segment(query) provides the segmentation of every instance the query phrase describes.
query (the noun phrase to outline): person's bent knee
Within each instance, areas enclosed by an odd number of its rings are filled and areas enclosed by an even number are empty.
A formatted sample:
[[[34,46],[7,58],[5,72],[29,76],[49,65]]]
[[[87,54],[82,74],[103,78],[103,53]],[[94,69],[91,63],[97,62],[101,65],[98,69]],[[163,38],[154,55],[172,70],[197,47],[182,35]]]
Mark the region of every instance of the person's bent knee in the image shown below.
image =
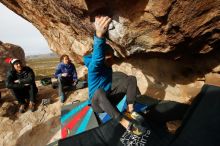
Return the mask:
[[[96,90],[93,97],[94,100],[97,100],[105,94],[105,91],[101,88],[100,88]]]
[[[94,112],[99,113],[103,113],[104,112],[99,106],[99,105],[93,102],[92,102],[91,106],[92,106]]]
[[[129,76],[128,79],[129,83],[137,83],[137,80],[135,76]]]

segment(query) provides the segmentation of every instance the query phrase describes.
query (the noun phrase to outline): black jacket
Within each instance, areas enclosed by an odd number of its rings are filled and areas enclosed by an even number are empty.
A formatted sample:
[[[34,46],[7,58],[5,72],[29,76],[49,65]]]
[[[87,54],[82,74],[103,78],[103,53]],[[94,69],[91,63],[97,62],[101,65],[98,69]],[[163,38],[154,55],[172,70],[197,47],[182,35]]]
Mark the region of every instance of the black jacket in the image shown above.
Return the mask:
[[[10,89],[19,89],[24,88],[25,84],[33,85],[34,86],[34,90],[38,90],[37,89],[35,82],[35,75],[33,71],[30,67],[24,66],[21,72],[22,73],[18,73],[13,69],[12,68],[9,72],[8,70],[6,82],[6,87]],[[19,83],[14,83],[15,80],[19,80]]]

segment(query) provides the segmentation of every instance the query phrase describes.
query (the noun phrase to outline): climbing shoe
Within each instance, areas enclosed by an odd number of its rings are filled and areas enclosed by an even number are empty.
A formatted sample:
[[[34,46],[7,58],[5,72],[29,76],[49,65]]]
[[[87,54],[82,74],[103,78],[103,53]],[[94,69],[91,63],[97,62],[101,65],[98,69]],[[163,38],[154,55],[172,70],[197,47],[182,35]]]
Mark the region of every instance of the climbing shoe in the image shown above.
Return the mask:
[[[127,131],[135,135],[139,136],[143,135],[146,131],[146,128],[142,126],[138,123],[132,122],[130,121],[129,125],[127,129]]]
[[[144,121],[144,120],[143,116],[138,113],[134,111],[131,113],[131,116],[132,118],[140,123],[143,123]]]
[[[131,119],[135,120],[141,124],[145,121],[144,120],[143,116],[138,113],[134,111],[132,112],[127,112],[127,111],[123,114],[130,119]]]

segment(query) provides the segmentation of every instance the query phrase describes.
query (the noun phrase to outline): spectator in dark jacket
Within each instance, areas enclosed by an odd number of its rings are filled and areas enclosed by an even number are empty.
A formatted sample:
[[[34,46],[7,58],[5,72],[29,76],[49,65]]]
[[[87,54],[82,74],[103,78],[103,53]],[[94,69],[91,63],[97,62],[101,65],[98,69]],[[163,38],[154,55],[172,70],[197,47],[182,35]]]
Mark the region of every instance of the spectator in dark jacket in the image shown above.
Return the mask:
[[[55,77],[58,78],[58,90],[60,99],[62,103],[65,101],[64,86],[75,87],[77,83],[78,79],[77,78],[77,73],[74,65],[69,58],[69,56],[65,54],[60,57],[60,62],[57,67],[55,74]]]
[[[18,101],[21,106],[20,105],[19,112],[23,113],[24,112],[25,112],[26,99],[30,100],[29,105],[30,110],[33,112],[35,109],[35,103],[36,97],[38,90],[35,83],[35,75],[33,71],[30,67],[26,66],[23,66],[21,61],[18,59],[11,59],[10,64],[12,65],[12,69],[7,73],[6,86],[7,88],[11,89],[15,97]]]

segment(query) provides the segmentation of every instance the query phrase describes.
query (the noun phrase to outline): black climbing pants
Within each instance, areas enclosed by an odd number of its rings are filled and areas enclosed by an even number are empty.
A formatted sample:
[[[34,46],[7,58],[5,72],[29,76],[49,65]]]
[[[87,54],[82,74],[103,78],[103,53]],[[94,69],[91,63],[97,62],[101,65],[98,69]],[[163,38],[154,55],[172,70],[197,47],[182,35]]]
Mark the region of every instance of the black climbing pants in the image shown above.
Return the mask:
[[[15,97],[19,103],[20,104],[24,104],[26,103],[25,99],[29,99],[31,102],[35,103],[36,97],[38,91],[37,87],[36,89],[33,85],[27,85],[29,86],[24,86],[24,88],[18,89],[12,89],[12,91]]]
[[[114,119],[115,119],[118,121],[122,120],[121,119],[121,113],[117,110],[116,106],[123,98],[126,94],[127,99],[126,99],[128,104],[134,104],[136,98],[137,92],[137,81],[135,77],[133,76],[128,76],[125,78],[121,79],[117,81],[117,83],[112,82],[112,90],[108,93],[107,93],[101,88],[97,89],[92,99],[92,106],[94,111],[98,113],[106,112],[107,113]]]
[[[73,82],[70,78],[66,77],[59,77],[58,80],[58,90],[59,96],[63,96],[64,94],[64,87],[68,87],[72,89],[73,91],[74,88],[72,84],[73,84]]]

